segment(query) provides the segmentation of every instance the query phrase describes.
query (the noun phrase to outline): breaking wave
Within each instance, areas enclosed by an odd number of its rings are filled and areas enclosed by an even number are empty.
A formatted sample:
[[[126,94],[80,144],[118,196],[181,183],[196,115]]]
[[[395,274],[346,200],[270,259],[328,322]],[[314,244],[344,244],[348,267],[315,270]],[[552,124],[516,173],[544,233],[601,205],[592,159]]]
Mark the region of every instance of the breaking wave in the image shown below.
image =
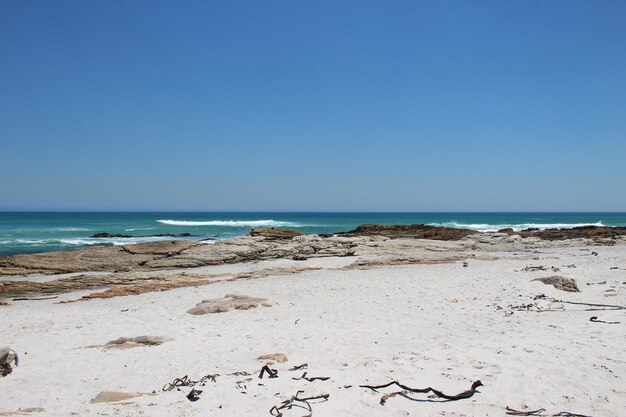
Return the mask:
[[[210,226],[233,227],[300,227],[304,225],[292,222],[269,220],[225,220],[203,221],[167,220],[157,220],[157,222],[168,225],[181,226]]]
[[[81,238],[59,239],[56,241],[62,244],[74,246],[83,246],[94,245],[111,244],[115,246],[125,245],[129,244],[138,243],[150,242],[162,240],[171,240],[171,237],[158,237],[153,237],[122,238]]]
[[[53,228],[49,230],[56,231],[64,231],[68,232],[77,231],[89,231],[93,229],[81,227],[59,227],[57,228]]]
[[[561,229],[567,229],[584,226],[605,226],[602,222],[590,223],[546,223],[548,224],[536,223],[508,224],[467,224],[455,222],[448,222],[446,223],[429,223],[428,225],[442,227],[470,229],[482,232],[492,232],[507,228],[511,228],[515,231],[519,231],[531,228],[536,228],[542,230],[554,228]]]
[[[0,240],[0,245],[17,245],[15,244],[34,246],[87,246],[94,245],[111,244],[117,246],[135,243],[139,243],[163,240],[169,240],[174,239],[171,237],[156,236],[152,237],[122,238],[68,238],[46,239],[4,239]]]

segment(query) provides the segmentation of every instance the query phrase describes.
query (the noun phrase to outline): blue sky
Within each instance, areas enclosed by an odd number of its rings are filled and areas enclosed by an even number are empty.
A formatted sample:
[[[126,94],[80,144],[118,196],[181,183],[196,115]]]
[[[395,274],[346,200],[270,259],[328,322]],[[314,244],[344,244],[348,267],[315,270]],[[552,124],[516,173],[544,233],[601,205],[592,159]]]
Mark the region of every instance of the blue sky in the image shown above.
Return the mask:
[[[0,210],[309,210],[494,211],[626,211],[626,1],[314,1],[195,1],[175,2],[143,1],[39,1],[3,0],[0,9]]]

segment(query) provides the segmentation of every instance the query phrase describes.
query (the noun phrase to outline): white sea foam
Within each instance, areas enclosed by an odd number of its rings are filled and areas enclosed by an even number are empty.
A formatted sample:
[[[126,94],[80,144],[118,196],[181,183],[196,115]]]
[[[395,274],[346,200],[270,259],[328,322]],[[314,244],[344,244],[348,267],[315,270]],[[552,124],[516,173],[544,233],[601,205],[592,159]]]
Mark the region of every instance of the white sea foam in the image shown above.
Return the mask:
[[[17,239],[13,242],[17,243],[26,244],[42,244],[47,243],[52,240],[48,239]]]
[[[167,219],[163,220],[157,220],[157,222],[164,224],[178,226],[211,226],[234,227],[300,227],[304,225],[298,223],[272,220],[225,220],[203,221],[170,220]]]
[[[162,236],[160,237],[157,236],[153,237],[148,237],[126,238],[79,238],[59,239],[58,242],[66,245],[85,246],[90,245],[107,244],[111,244],[115,246],[119,246],[128,244],[150,242],[154,241],[167,240],[171,240],[171,237],[166,237]]]
[[[93,230],[89,228],[75,227],[61,227],[57,228],[54,228],[49,230],[58,231],[88,231]]]
[[[605,226],[601,221],[594,223],[550,223],[546,224],[538,223],[508,224],[467,224],[455,222],[439,223],[429,223],[428,225],[434,226],[456,228],[470,229],[482,232],[492,232],[507,228],[511,228],[515,231],[519,231],[530,228],[536,228],[542,230],[553,228],[563,229],[567,229],[584,226]]]
[[[157,229],[152,227],[148,227],[146,228],[132,228],[126,229],[124,230],[128,232],[131,231],[139,231],[152,230]]]

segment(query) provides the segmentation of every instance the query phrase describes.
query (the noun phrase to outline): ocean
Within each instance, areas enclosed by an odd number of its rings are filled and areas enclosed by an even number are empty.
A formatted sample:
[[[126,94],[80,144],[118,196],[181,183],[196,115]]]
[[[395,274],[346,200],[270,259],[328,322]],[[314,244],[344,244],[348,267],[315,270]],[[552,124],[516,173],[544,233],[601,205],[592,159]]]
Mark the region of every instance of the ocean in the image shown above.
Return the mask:
[[[226,212],[220,213],[178,212],[174,213],[160,212],[0,212],[0,256],[11,256],[17,254],[76,249],[96,245],[119,245],[173,238],[153,235],[190,233],[191,237],[183,237],[209,243],[246,234],[254,227],[291,228],[310,233],[331,233],[350,230],[363,223],[388,224],[423,224],[474,229],[480,231],[494,231],[508,227],[518,230],[529,228],[568,228],[584,225],[626,226],[626,213],[362,213],[328,213]],[[97,233],[121,234],[133,237],[110,237],[98,238],[90,237]]]

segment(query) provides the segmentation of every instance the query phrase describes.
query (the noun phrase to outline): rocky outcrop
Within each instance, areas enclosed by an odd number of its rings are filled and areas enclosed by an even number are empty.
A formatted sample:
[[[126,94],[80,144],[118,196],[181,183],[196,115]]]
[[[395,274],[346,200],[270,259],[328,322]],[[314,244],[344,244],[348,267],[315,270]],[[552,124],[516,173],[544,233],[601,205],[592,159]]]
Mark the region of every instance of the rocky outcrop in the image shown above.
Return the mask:
[[[303,235],[288,239],[274,239],[258,236],[244,236],[209,244],[186,240],[160,241],[109,247],[97,246],[74,251],[16,255],[11,258],[0,259],[0,275],[56,274],[93,271],[124,272],[196,267],[302,256],[308,257],[352,256],[357,243],[349,239],[341,238],[323,239],[315,235]]]
[[[117,246],[96,246],[74,251],[16,255],[10,258],[0,258],[0,276],[89,272],[126,272],[186,268],[275,259],[305,259],[334,256],[350,256],[368,254],[420,257],[416,250],[426,253],[439,252],[455,252],[485,248],[489,250],[519,250],[541,248],[556,244],[561,245],[587,244],[610,245],[626,239],[626,228],[590,227],[541,231],[537,230],[514,233],[508,230],[497,233],[481,233],[470,230],[418,225],[374,225],[364,224],[352,231],[328,237],[306,234],[286,229],[254,229],[251,236],[243,236],[210,244],[187,240],[167,240]]]
[[[622,236],[626,236],[626,227],[585,226],[581,226],[567,229],[547,229],[543,230],[535,229],[528,229],[514,233],[511,229],[504,229],[500,231],[509,234],[516,234],[522,237],[537,237],[541,239],[554,241],[559,240],[587,238],[585,239],[614,239]]]
[[[469,235],[480,233],[473,230],[431,226],[422,224],[406,225],[386,225],[364,224],[351,231],[340,233],[337,235],[350,236],[385,236],[393,238],[406,237],[419,239],[442,240],[459,240]]]
[[[274,268],[262,269],[251,272],[242,272],[234,274],[210,274],[183,272],[170,273],[166,272],[157,273],[153,272],[123,272],[107,274],[82,274],[76,276],[41,282],[24,280],[0,280],[0,294],[4,297],[25,297],[35,294],[39,294],[47,296],[81,290],[89,290],[106,288],[106,290],[82,296],[79,300],[87,300],[97,298],[111,298],[121,296],[136,295],[158,291],[166,291],[178,288],[207,285],[219,282],[259,278],[274,275],[287,275],[320,268],[313,266],[300,266],[289,268]],[[60,301],[64,303],[72,301]]]
[[[135,269],[153,260],[175,256],[186,250],[202,244],[191,241],[181,240],[168,241],[170,240],[129,245],[108,247],[102,246],[95,246],[79,250],[59,252],[50,252],[34,254],[20,254],[10,258],[0,259],[0,275],[55,274],[94,271],[109,271]]]
[[[339,233],[337,235],[350,236],[385,236],[393,238],[405,237],[423,239],[452,241],[459,240],[471,235],[486,235],[489,239],[495,233],[483,233],[473,230],[442,227],[419,224],[411,225],[384,225],[364,224],[351,231]],[[541,230],[537,228],[531,228],[517,232],[510,228],[502,229],[497,232],[501,235],[518,236],[524,238],[538,238],[544,240],[554,241],[576,239],[613,239],[626,235],[626,227],[586,226],[564,229],[549,229]]]
[[[303,235],[305,234],[296,230],[288,229],[262,228],[253,228],[250,233],[251,236],[259,236],[264,237],[267,239],[291,239],[294,237]]]
[[[187,233],[174,234],[168,233],[148,235],[136,235],[114,234],[110,234],[106,232],[101,232],[90,236],[90,238],[133,238],[156,237],[190,237],[194,235]]]

